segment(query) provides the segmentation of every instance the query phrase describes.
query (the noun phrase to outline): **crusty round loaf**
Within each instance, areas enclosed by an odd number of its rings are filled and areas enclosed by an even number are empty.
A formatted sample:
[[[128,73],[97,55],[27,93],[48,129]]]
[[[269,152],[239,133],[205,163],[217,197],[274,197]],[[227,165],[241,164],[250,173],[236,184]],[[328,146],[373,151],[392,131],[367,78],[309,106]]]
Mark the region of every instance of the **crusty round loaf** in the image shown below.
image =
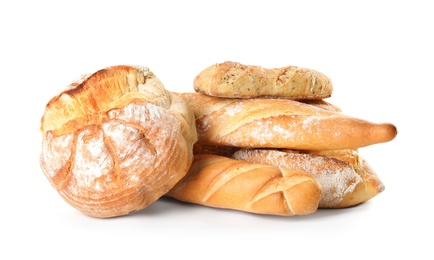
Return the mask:
[[[132,66],[113,66],[98,71],[73,83],[64,91],[50,100],[47,105],[41,120],[42,144],[40,165],[47,178],[63,199],[81,212],[94,217],[105,218],[125,215],[145,208],[162,196],[178,182],[187,172],[193,160],[193,145],[198,140],[194,122],[194,115],[185,102],[165,89],[161,81],[146,67]]]
[[[242,98],[271,97],[295,99],[318,99],[327,98],[332,95],[333,89],[331,80],[326,76],[316,70],[294,66],[288,66],[270,69],[258,66],[241,64],[237,62],[226,61],[226,62],[214,64],[206,68],[195,77],[193,84],[194,91],[213,96],[232,98]]]

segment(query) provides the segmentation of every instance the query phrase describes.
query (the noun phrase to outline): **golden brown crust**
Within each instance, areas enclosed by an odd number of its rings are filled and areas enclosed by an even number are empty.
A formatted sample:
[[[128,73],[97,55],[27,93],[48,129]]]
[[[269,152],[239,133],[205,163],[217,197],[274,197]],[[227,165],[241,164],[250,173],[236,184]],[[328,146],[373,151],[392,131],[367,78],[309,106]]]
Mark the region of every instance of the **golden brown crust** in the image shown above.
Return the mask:
[[[375,123],[345,115],[339,112],[323,109],[316,106],[292,100],[259,98],[251,99],[235,99],[214,97],[198,93],[174,93],[185,101],[193,111],[196,117],[196,126],[198,133],[199,142],[204,144],[250,148],[284,148],[298,150],[322,150],[353,149],[392,140],[397,134],[396,126],[388,123]]]
[[[376,196],[384,190],[384,185],[370,166],[363,158],[360,158],[356,150],[336,150],[303,152],[287,150],[282,151],[271,149],[267,150],[263,149],[248,149],[236,151],[232,158],[239,160],[243,160],[254,163],[261,163],[284,168],[303,171],[311,173],[317,180],[323,189],[322,197],[319,203],[319,208],[344,208],[360,204]]]
[[[197,75],[194,80],[194,87],[195,91],[209,95],[221,97],[238,98],[271,97],[298,99],[320,99],[330,97],[332,93],[333,89],[331,80],[323,74],[315,70],[293,66],[288,66],[280,68],[267,69],[259,66],[245,65],[235,62],[228,61],[221,63],[215,64],[206,68]]]
[[[305,172],[283,169],[267,165],[251,163],[222,156],[207,154],[196,154],[192,165],[187,175],[170,190],[166,195],[181,201],[212,207],[238,210],[252,213],[288,216],[309,214],[316,212],[321,194],[321,189],[313,176]]]
[[[311,105],[330,111],[337,112],[342,112],[341,108],[340,107],[336,105],[326,101],[322,99],[313,99],[309,100],[297,100],[297,101]]]
[[[54,98],[48,103],[41,121],[41,129],[43,137],[40,163],[45,175],[64,200],[77,209],[90,216],[103,218],[120,216],[145,208],[167,192],[180,179],[186,174],[193,158],[192,148],[197,139],[194,121],[194,115],[187,105],[180,98],[165,90],[161,82],[147,68],[127,66],[113,66],[87,76],[80,82],[73,83],[69,88]]]
[[[161,81],[146,67],[122,66],[114,66],[102,69],[90,75],[86,75],[78,81],[72,83],[67,89],[51,99],[48,103],[41,121],[41,131],[44,132],[51,130],[64,134],[73,132],[78,125],[94,123],[99,124],[102,119],[99,115],[100,111],[105,112],[113,108],[122,107],[129,103],[134,99],[145,101],[165,108],[169,108],[171,101],[170,94],[164,87]]]

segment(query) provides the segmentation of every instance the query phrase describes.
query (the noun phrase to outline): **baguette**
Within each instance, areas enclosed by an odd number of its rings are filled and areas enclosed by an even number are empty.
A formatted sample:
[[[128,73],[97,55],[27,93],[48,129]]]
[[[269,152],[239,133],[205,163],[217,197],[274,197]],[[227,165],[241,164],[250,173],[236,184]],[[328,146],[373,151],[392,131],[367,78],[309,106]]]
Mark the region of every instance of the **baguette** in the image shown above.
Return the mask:
[[[217,208],[230,209],[260,214],[287,216],[311,214],[317,210],[322,190],[314,177],[306,172],[279,168],[268,165],[251,163],[222,156],[207,154],[196,154],[188,174],[165,195],[181,201]]]
[[[374,197],[383,191],[385,186],[374,171],[366,161],[360,157],[357,151],[353,150],[338,150],[297,152],[288,150],[282,151],[272,149],[268,150],[263,149],[237,150],[231,157],[238,160],[244,160],[249,162],[267,164],[278,167],[308,172],[314,176],[322,187],[323,191],[319,204],[319,208],[343,208],[357,205],[366,201]]]
[[[200,72],[195,78],[193,84],[195,91],[204,94],[221,97],[238,98],[272,97],[298,99],[320,99],[330,97],[332,93],[333,89],[331,80],[323,74],[315,70],[293,66],[288,66],[280,68],[268,69],[259,66],[245,65],[235,62],[228,61],[221,63],[212,65]]]
[[[214,97],[198,93],[174,93],[185,101],[194,112],[199,143],[211,145],[230,146],[249,148],[281,148],[297,150],[325,150],[352,149],[389,141],[395,138],[397,131],[395,126],[389,123],[375,123],[345,115],[339,112],[323,109],[316,106],[292,100],[259,98],[251,99],[235,99]]]

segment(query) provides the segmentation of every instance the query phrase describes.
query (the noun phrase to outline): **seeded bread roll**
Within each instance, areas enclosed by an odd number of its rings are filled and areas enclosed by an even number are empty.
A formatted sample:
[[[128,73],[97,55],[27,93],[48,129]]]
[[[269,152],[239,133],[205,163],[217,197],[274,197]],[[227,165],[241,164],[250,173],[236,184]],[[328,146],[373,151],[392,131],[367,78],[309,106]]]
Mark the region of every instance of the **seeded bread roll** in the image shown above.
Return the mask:
[[[331,80],[323,74],[315,70],[293,66],[288,66],[280,68],[268,69],[259,66],[245,65],[235,62],[228,61],[221,63],[215,64],[206,68],[195,77],[193,84],[195,91],[201,93],[213,96],[233,98],[245,98],[268,97],[298,99],[320,99],[330,97],[332,93],[333,89]]]
[[[185,101],[194,112],[199,143],[209,145],[242,147],[247,148],[281,148],[297,150],[324,150],[353,149],[389,141],[395,138],[397,131],[396,127],[389,123],[376,123],[348,116],[336,111],[324,109],[317,106],[288,99],[274,99],[262,98],[246,99],[220,98],[198,93],[175,93]]]
[[[184,202],[193,203],[210,207],[238,210],[252,213],[284,216],[303,215],[314,213],[317,209],[322,190],[314,177],[306,172],[279,168],[268,165],[252,163],[222,156],[207,154],[196,154],[192,165],[187,175],[170,190],[166,195]]]
[[[232,159],[243,160],[254,163],[268,164],[277,167],[302,171],[310,173],[316,178],[322,188],[323,192],[319,204],[319,208],[343,208],[357,205],[367,201],[379,194],[384,190],[384,186],[378,176],[369,164],[362,158],[361,158],[356,150],[307,151],[303,152],[287,150],[282,151],[271,149],[267,150],[261,149],[245,149],[234,152]]]
[[[105,218],[125,215],[145,208],[162,196],[171,188],[187,173],[193,158],[192,148],[197,139],[193,113],[184,101],[166,90],[161,82],[148,68],[135,66],[114,66],[100,70],[73,83],[64,91],[50,100],[47,105],[41,120],[42,146],[40,161],[41,167],[47,178],[63,199],[78,210],[93,217]]]

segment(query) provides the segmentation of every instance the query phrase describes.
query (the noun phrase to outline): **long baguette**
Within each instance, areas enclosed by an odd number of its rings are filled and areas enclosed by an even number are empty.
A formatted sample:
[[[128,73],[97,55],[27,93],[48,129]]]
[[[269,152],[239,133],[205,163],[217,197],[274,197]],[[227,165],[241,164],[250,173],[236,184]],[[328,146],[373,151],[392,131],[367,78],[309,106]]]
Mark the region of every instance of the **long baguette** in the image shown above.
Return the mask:
[[[272,149],[268,150],[264,149],[245,149],[236,151],[231,158],[239,160],[243,160],[254,163],[268,164],[273,166],[308,172],[314,176],[322,187],[323,191],[321,199],[319,203],[319,208],[343,208],[357,205],[367,201],[380,193],[384,190],[384,185],[369,164],[362,158],[361,158],[356,150],[338,150],[301,152],[288,150],[282,151]]]
[[[172,188],[166,196],[182,201],[211,207],[238,210],[252,213],[287,216],[311,214],[317,210],[322,191],[317,181],[312,175],[305,172],[278,168],[268,165],[252,163],[222,156],[207,154],[196,154],[191,167],[186,176]]]
[[[389,141],[395,138],[397,131],[396,127],[389,123],[376,123],[348,116],[336,111],[324,109],[317,106],[286,99],[269,99],[265,98],[243,99],[219,98],[197,93],[174,93],[185,101],[194,112],[196,119],[196,126],[198,133],[198,143],[214,145],[242,147],[249,148],[282,148],[298,150],[324,150],[353,149]]]

